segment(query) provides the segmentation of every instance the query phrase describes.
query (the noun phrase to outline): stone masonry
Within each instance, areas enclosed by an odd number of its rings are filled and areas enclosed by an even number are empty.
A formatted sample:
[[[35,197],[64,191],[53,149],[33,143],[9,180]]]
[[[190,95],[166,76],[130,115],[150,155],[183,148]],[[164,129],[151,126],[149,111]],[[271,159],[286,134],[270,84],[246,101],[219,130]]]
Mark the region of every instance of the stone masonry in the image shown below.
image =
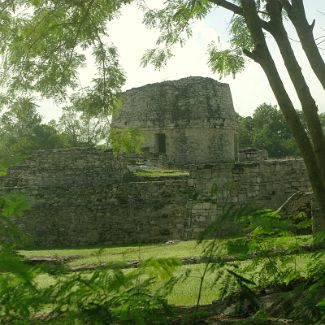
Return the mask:
[[[24,193],[33,208],[20,221],[34,240],[33,247],[61,247],[100,244],[121,243],[163,242],[172,239],[196,239],[198,235],[221,211],[224,206],[228,204],[239,207],[247,204],[260,208],[277,208],[292,194],[309,188],[308,180],[302,160],[269,160],[254,162],[220,163],[189,166],[190,176],[149,178],[132,176],[127,167],[127,161],[114,158],[111,151],[105,151],[82,148],[37,151],[22,164],[10,170],[7,177],[0,178],[0,185],[2,189]],[[211,190],[215,187],[214,200],[211,203]]]
[[[178,165],[223,161],[233,161],[237,159],[238,151],[238,137],[236,117],[228,84],[221,83],[210,78],[196,77],[189,77],[178,80],[162,82],[128,90],[123,95],[122,99],[123,104],[121,110],[113,117],[112,126],[117,129],[130,128],[141,130],[145,140],[143,149],[153,155],[160,156],[165,156],[170,163]]]
[[[311,190],[303,161],[299,159],[279,160],[267,160],[267,152],[251,149],[238,151],[237,126],[229,86],[209,78],[191,77],[175,81],[163,82],[129,90],[123,94],[123,107],[113,121],[114,128],[135,128],[141,130],[145,136],[144,150],[147,158],[152,157],[151,162],[165,161],[169,165],[181,165],[189,170],[189,176],[171,177],[139,177],[130,172],[135,164],[134,158],[116,158],[111,151],[81,148],[46,150],[36,152],[21,164],[10,169],[7,176],[0,178],[0,189],[23,193],[31,204],[31,210],[22,218],[17,220],[33,238],[33,247],[60,247],[115,243],[161,242],[173,239],[194,239],[219,215],[225,206],[241,207],[247,205],[258,208],[279,208],[290,196],[299,191],[305,192]],[[233,225],[224,223],[221,229],[226,233]]]
[[[34,240],[33,246],[40,247],[92,245],[102,243],[121,243],[154,242],[179,237],[184,227],[183,217],[186,209],[186,200],[187,180],[182,178],[163,180],[157,179],[149,182],[140,178],[134,180],[130,179],[126,164],[114,158],[111,151],[105,151],[81,148],[38,151],[22,164],[10,170],[8,176],[0,179],[0,184],[2,188],[24,194],[33,208],[22,218],[16,222],[22,222],[28,232]]]

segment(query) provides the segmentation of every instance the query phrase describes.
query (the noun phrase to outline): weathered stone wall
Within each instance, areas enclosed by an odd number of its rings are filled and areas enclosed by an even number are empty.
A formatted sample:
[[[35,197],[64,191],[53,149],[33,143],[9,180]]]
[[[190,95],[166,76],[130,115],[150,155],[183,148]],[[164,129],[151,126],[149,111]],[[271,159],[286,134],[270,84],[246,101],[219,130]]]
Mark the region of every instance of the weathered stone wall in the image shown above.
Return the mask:
[[[123,105],[117,115],[113,117],[112,125],[116,128],[134,128],[142,131],[145,140],[143,145],[151,154],[164,154],[169,162],[176,164],[183,164],[222,161],[232,161],[236,159],[238,149],[237,136],[237,121],[228,84],[218,82],[210,78],[190,77],[178,80],[146,85],[142,87],[131,89],[125,92],[122,97]],[[158,134],[163,135],[165,140],[164,152],[160,151],[157,139]]]
[[[58,150],[38,151],[21,165],[9,171],[8,177],[0,178],[0,186],[9,190],[23,192],[31,203],[32,209],[22,220],[27,230],[35,239],[34,245],[38,247],[71,246],[110,243],[162,242],[171,239],[186,239],[197,238],[198,234],[220,213],[225,204],[240,206],[249,204],[258,208],[277,208],[296,191],[308,191],[310,187],[302,160],[267,160],[255,162],[229,163],[220,163],[190,166],[190,177],[145,178],[130,176],[125,159],[115,159],[110,151],[76,148]],[[226,223],[223,228],[227,231]]]
[[[34,239],[33,245],[39,247],[46,247],[88,245],[103,243],[131,243],[165,241],[171,238],[180,238],[184,236],[184,219],[186,204],[187,178],[181,178],[157,179],[150,181],[139,178],[135,181],[129,178],[129,174],[125,162],[115,159],[110,151],[102,151],[91,149],[74,148],[61,150],[38,151],[23,163],[10,171],[8,176],[0,179],[1,186],[9,190],[23,193],[30,203],[32,208],[21,220],[27,231]]]
[[[220,214],[224,206],[228,204],[239,207],[248,205],[254,208],[266,208],[277,209],[294,193],[298,191],[306,192],[311,190],[310,184],[303,160],[301,159],[289,159],[287,160],[269,160],[253,161],[207,165],[191,166],[189,184],[203,198],[192,202],[191,214],[187,216],[190,227],[188,234],[189,237],[194,237],[198,235],[207,224],[213,220],[216,215]],[[209,202],[211,195],[216,203]],[[225,231],[229,225],[224,225]]]
[[[190,163],[193,164],[198,164],[203,162],[228,161],[234,161],[234,154],[236,146],[235,141],[235,137],[232,130],[224,129],[208,129],[200,128],[186,129],[178,128],[176,129],[166,129],[161,133],[165,134],[166,140],[166,157],[165,161],[169,164],[174,165],[182,165]],[[145,143],[150,152],[154,151],[157,157],[159,154],[157,150],[155,135],[158,133],[155,131],[145,131]]]
[[[257,161],[264,160],[268,159],[268,154],[266,150],[264,149],[262,150],[254,148],[247,148],[243,149],[240,149],[239,152],[239,161],[243,162],[244,161]]]

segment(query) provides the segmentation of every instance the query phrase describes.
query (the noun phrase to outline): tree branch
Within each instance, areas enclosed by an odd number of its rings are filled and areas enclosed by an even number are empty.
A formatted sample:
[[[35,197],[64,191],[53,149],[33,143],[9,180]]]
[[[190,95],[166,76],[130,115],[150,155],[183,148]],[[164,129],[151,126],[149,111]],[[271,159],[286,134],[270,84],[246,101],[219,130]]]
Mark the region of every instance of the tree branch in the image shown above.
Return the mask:
[[[240,7],[228,1],[224,0],[208,0],[211,2],[230,11],[231,11],[235,14],[243,16],[243,9]],[[267,22],[260,18],[259,19],[261,24],[264,29],[268,31],[269,27]]]
[[[254,52],[258,57],[259,63],[266,75],[280,108],[284,115],[289,127],[293,134],[296,140],[305,162],[314,192],[320,205],[320,210],[325,212],[325,204],[324,200],[325,194],[325,189],[320,170],[314,151],[312,144],[296,112],[292,102],[285,88],[274,61],[269,50],[257,11],[255,0],[241,0],[245,20],[255,46]],[[320,225],[322,225],[324,221],[323,216],[319,218]],[[272,28],[275,28],[271,25],[268,25]]]
[[[231,11],[236,14],[241,15],[243,15],[243,11],[242,8],[228,1],[224,0],[208,0],[211,2],[226,9]]]
[[[291,0],[292,5],[290,6],[287,5],[288,0],[278,0],[282,2],[290,20],[294,26],[296,30],[302,46],[312,68],[315,74],[321,83],[325,90],[325,64],[323,58],[319,52],[318,45],[313,34],[313,30],[315,25],[315,20],[310,24],[307,19],[303,2],[303,0]]]
[[[81,30],[83,24],[89,15],[91,9],[95,1],[96,0],[90,0],[87,7],[86,6],[85,12],[80,21],[72,44],[74,44],[73,45],[70,52],[69,58],[69,62],[68,66],[71,63],[73,55],[73,53],[77,45],[79,34]]]
[[[292,10],[292,6],[290,2],[287,0],[279,0],[282,5],[285,9],[287,11]]]
[[[315,19],[314,19],[310,25],[310,28],[313,30],[316,22]]]
[[[258,63],[259,62],[258,57],[254,52],[254,51],[252,52],[246,49],[243,49],[243,51],[244,55]]]

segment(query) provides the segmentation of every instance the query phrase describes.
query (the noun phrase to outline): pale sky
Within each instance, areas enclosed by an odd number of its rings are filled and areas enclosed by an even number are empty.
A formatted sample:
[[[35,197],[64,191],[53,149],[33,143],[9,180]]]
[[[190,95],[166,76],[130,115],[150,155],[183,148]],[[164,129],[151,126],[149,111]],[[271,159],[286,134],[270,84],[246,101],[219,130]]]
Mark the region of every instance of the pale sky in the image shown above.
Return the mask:
[[[199,76],[210,77],[229,84],[231,89],[235,110],[242,116],[251,115],[257,106],[264,102],[277,104],[263,72],[259,66],[253,62],[249,62],[244,72],[237,75],[235,79],[229,77],[220,79],[218,75],[212,73],[207,65],[207,46],[211,41],[220,39],[221,43],[227,43],[227,30],[231,15],[225,10],[217,7],[206,19],[193,24],[193,36],[182,49],[179,45],[174,51],[175,57],[170,60],[167,66],[160,71],[155,71],[152,66],[144,68],[140,67],[140,60],[146,49],[154,47],[155,41],[160,32],[153,30],[147,30],[142,24],[142,14],[134,4],[123,7],[120,17],[108,25],[110,38],[117,47],[120,55],[120,62],[126,74],[126,83],[123,90],[151,83],[177,79],[190,76]],[[311,70],[299,43],[292,41],[295,51],[300,62],[313,95],[321,112],[325,112],[325,98],[323,89]],[[304,0],[308,17],[316,19],[315,37],[325,35],[325,0]],[[281,58],[274,43],[270,43],[272,53],[296,108],[300,110],[300,105],[290,81],[284,70]],[[46,121],[60,116],[60,109],[48,101],[43,101],[39,110]],[[83,85],[88,85],[93,69],[91,62],[89,67],[81,71],[80,80]],[[160,0],[147,0],[148,6],[154,6],[160,3]],[[321,52],[325,58],[325,42],[319,46],[324,48]],[[297,40],[298,36],[291,32],[292,39]]]

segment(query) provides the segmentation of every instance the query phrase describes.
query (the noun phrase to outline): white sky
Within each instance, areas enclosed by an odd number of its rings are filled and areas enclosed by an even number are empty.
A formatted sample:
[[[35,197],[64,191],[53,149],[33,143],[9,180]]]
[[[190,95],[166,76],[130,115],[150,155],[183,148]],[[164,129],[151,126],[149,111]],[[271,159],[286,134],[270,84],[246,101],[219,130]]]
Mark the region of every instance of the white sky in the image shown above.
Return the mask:
[[[182,49],[179,45],[174,51],[175,57],[170,60],[167,66],[160,71],[155,71],[152,66],[144,68],[140,67],[140,60],[146,49],[153,47],[159,32],[154,30],[147,30],[142,24],[142,14],[134,4],[123,7],[120,17],[109,24],[109,31],[110,38],[117,47],[120,55],[120,62],[126,74],[126,83],[123,90],[165,80],[172,80],[190,76],[200,76],[211,77],[223,82],[229,83],[233,98],[235,110],[242,116],[251,115],[258,105],[264,102],[277,104],[263,72],[259,66],[253,62],[249,62],[245,71],[234,78],[230,77],[220,79],[218,75],[213,74],[207,66],[207,46],[211,41],[220,39],[222,43],[227,42],[227,30],[231,15],[225,10],[221,8],[216,9],[206,19],[193,24],[193,36]],[[298,42],[293,42],[296,55],[300,62],[312,92],[321,112],[325,112],[325,98],[323,89],[313,74]],[[318,11],[325,13],[325,0],[305,0],[305,5],[308,16],[316,19],[315,36],[325,35],[325,15]],[[300,109],[300,105],[293,88],[284,68],[275,44],[270,43],[271,49],[284,81],[291,96],[296,108]],[[39,110],[46,121],[60,116],[60,109],[48,101],[42,101]],[[80,78],[83,85],[87,84],[94,69],[90,63],[88,68],[82,70]],[[156,5],[161,0],[147,0],[148,5]],[[321,52],[325,58],[325,41],[320,46],[324,48]],[[297,36],[292,32],[292,39],[297,40]]]

